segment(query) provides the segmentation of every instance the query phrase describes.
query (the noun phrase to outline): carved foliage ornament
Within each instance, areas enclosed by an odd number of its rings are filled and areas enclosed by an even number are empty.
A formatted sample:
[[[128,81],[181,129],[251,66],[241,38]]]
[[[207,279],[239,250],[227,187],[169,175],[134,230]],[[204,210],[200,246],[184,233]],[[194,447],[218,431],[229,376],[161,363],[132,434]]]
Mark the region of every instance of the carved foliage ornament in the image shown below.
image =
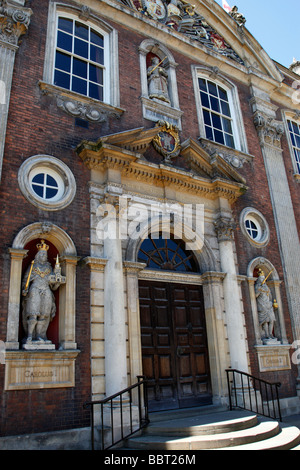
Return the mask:
[[[195,6],[183,0],[120,0],[121,2],[138,11],[148,17],[158,21],[200,43],[212,50],[234,60],[240,64],[244,64],[242,60],[231,47],[225,41],[206,21],[204,17],[199,14],[195,11]]]
[[[19,7],[17,8],[6,0],[0,0],[0,40],[8,43],[13,45],[17,45],[21,35],[25,34],[28,28],[30,21],[32,10],[28,8],[23,8]]]
[[[257,130],[261,139],[262,143],[268,144],[276,147],[280,147],[281,138],[284,133],[284,127],[282,122],[266,116],[260,113],[256,113],[254,116],[254,123]]]

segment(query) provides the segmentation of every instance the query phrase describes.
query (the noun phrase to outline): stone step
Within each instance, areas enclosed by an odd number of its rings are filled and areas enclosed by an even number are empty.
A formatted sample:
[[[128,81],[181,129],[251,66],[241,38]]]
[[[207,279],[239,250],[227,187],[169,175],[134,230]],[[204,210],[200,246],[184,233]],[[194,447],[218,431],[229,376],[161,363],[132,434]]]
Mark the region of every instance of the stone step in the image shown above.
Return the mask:
[[[166,435],[144,435],[132,438],[127,441],[127,447],[136,449],[151,450],[195,450],[214,449],[248,444],[268,439],[277,435],[280,431],[279,424],[275,421],[263,421],[249,428],[236,431],[215,434],[201,435],[177,438]]]
[[[203,415],[177,419],[167,421],[150,423],[144,430],[144,434],[151,435],[164,435],[181,437],[186,436],[197,436],[211,434],[219,434],[246,429],[257,425],[257,416],[252,414],[246,415],[240,412],[235,412],[218,413],[217,415]]]
[[[215,449],[216,450],[266,450],[300,450],[300,431],[296,426],[292,426],[281,429],[279,433],[272,437],[265,440],[242,445],[238,445],[233,447],[227,447]]]

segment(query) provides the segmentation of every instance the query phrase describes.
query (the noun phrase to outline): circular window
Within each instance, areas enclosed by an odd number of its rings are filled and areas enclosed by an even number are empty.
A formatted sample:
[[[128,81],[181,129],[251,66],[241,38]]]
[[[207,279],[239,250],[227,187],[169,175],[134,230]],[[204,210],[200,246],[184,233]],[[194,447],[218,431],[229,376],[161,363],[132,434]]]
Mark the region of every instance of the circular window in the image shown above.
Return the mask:
[[[245,235],[249,242],[256,246],[265,246],[269,241],[269,228],[266,220],[262,214],[257,210],[253,208],[247,208],[242,211],[240,218],[240,224],[243,234]]]
[[[58,210],[63,208],[70,204],[75,196],[76,188],[76,183],[73,175],[68,167],[62,162],[54,157],[37,155],[26,160],[20,168],[18,177],[20,188],[24,196],[33,204],[46,210]]]

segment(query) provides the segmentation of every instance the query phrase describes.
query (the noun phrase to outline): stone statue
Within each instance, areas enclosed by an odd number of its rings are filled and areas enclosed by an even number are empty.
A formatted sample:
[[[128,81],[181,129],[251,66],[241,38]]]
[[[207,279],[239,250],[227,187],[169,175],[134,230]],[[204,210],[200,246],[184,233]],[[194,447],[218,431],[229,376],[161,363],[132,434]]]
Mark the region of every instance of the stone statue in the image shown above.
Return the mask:
[[[255,284],[255,292],[257,304],[258,317],[259,323],[262,328],[263,332],[262,340],[267,343],[267,340],[277,340],[273,335],[274,324],[276,320],[275,316],[274,309],[278,307],[275,300],[272,302],[271,292],[269,288],[266,283],[266,278],[263,271],[260,268],[259,272],[259,276]]]
[[[148,83],[148,94],[150,99],[153,99],[166,102],[166,103],[171,104],[168,92],[168,75],[164,67],[160,66],[163,61],[160,61],[158,57],[153,57],[151,64],[147,71]]]
[[[244,16],[240,13],[238,12],[238,8],[239,7],[235,6],[231,9],[230,16],[232,16],[238,24],[239,26],[243,26],[246,22],[246,20]]]
[[[22,314],[23,325],[26,335],[23,344],[23,349],[53,349],[56,347],[47,338],[46,334],[50,323],[56,315],[56,308],[54,296],[52,291],[57,290],[60,285],[66,281],[64,276],[61,276],[61,271],[57,255],[54,271],[48,260],[47,252],[50,247],[41,239],[41,243],[37,245],[38,251],[26,272],[23,279],[22,286],[22,294],[24,298],[22,304],[23,309]]]

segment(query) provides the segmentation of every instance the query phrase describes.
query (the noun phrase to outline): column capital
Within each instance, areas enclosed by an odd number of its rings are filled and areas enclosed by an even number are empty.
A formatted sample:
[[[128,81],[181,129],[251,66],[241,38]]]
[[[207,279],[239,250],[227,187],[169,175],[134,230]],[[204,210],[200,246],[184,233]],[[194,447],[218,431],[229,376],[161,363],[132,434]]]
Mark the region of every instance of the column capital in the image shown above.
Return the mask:
[[[233,219],[229,217],[220,216],[214,223],[214,227],[217,234],[218,239],[219,243],[221,241],[232,241],[234,236],[234,231],[236,227],[236,225]]]
[[[21,6],[17,6],[7,0],[0,0],[0,41],[9,45],[17,46],[20,38],[27,30],[30,23],[30,19],[33,11],[29,8],[25,8]]]
[[[264,113],[257,111],[254,115],[253,120],[254,118],[254,124],[256,128],[260,138],[261,143],[270,145],[277,148],[281,148],[281,138],[284,133],[284,126],[282,121],[278,121]]]

